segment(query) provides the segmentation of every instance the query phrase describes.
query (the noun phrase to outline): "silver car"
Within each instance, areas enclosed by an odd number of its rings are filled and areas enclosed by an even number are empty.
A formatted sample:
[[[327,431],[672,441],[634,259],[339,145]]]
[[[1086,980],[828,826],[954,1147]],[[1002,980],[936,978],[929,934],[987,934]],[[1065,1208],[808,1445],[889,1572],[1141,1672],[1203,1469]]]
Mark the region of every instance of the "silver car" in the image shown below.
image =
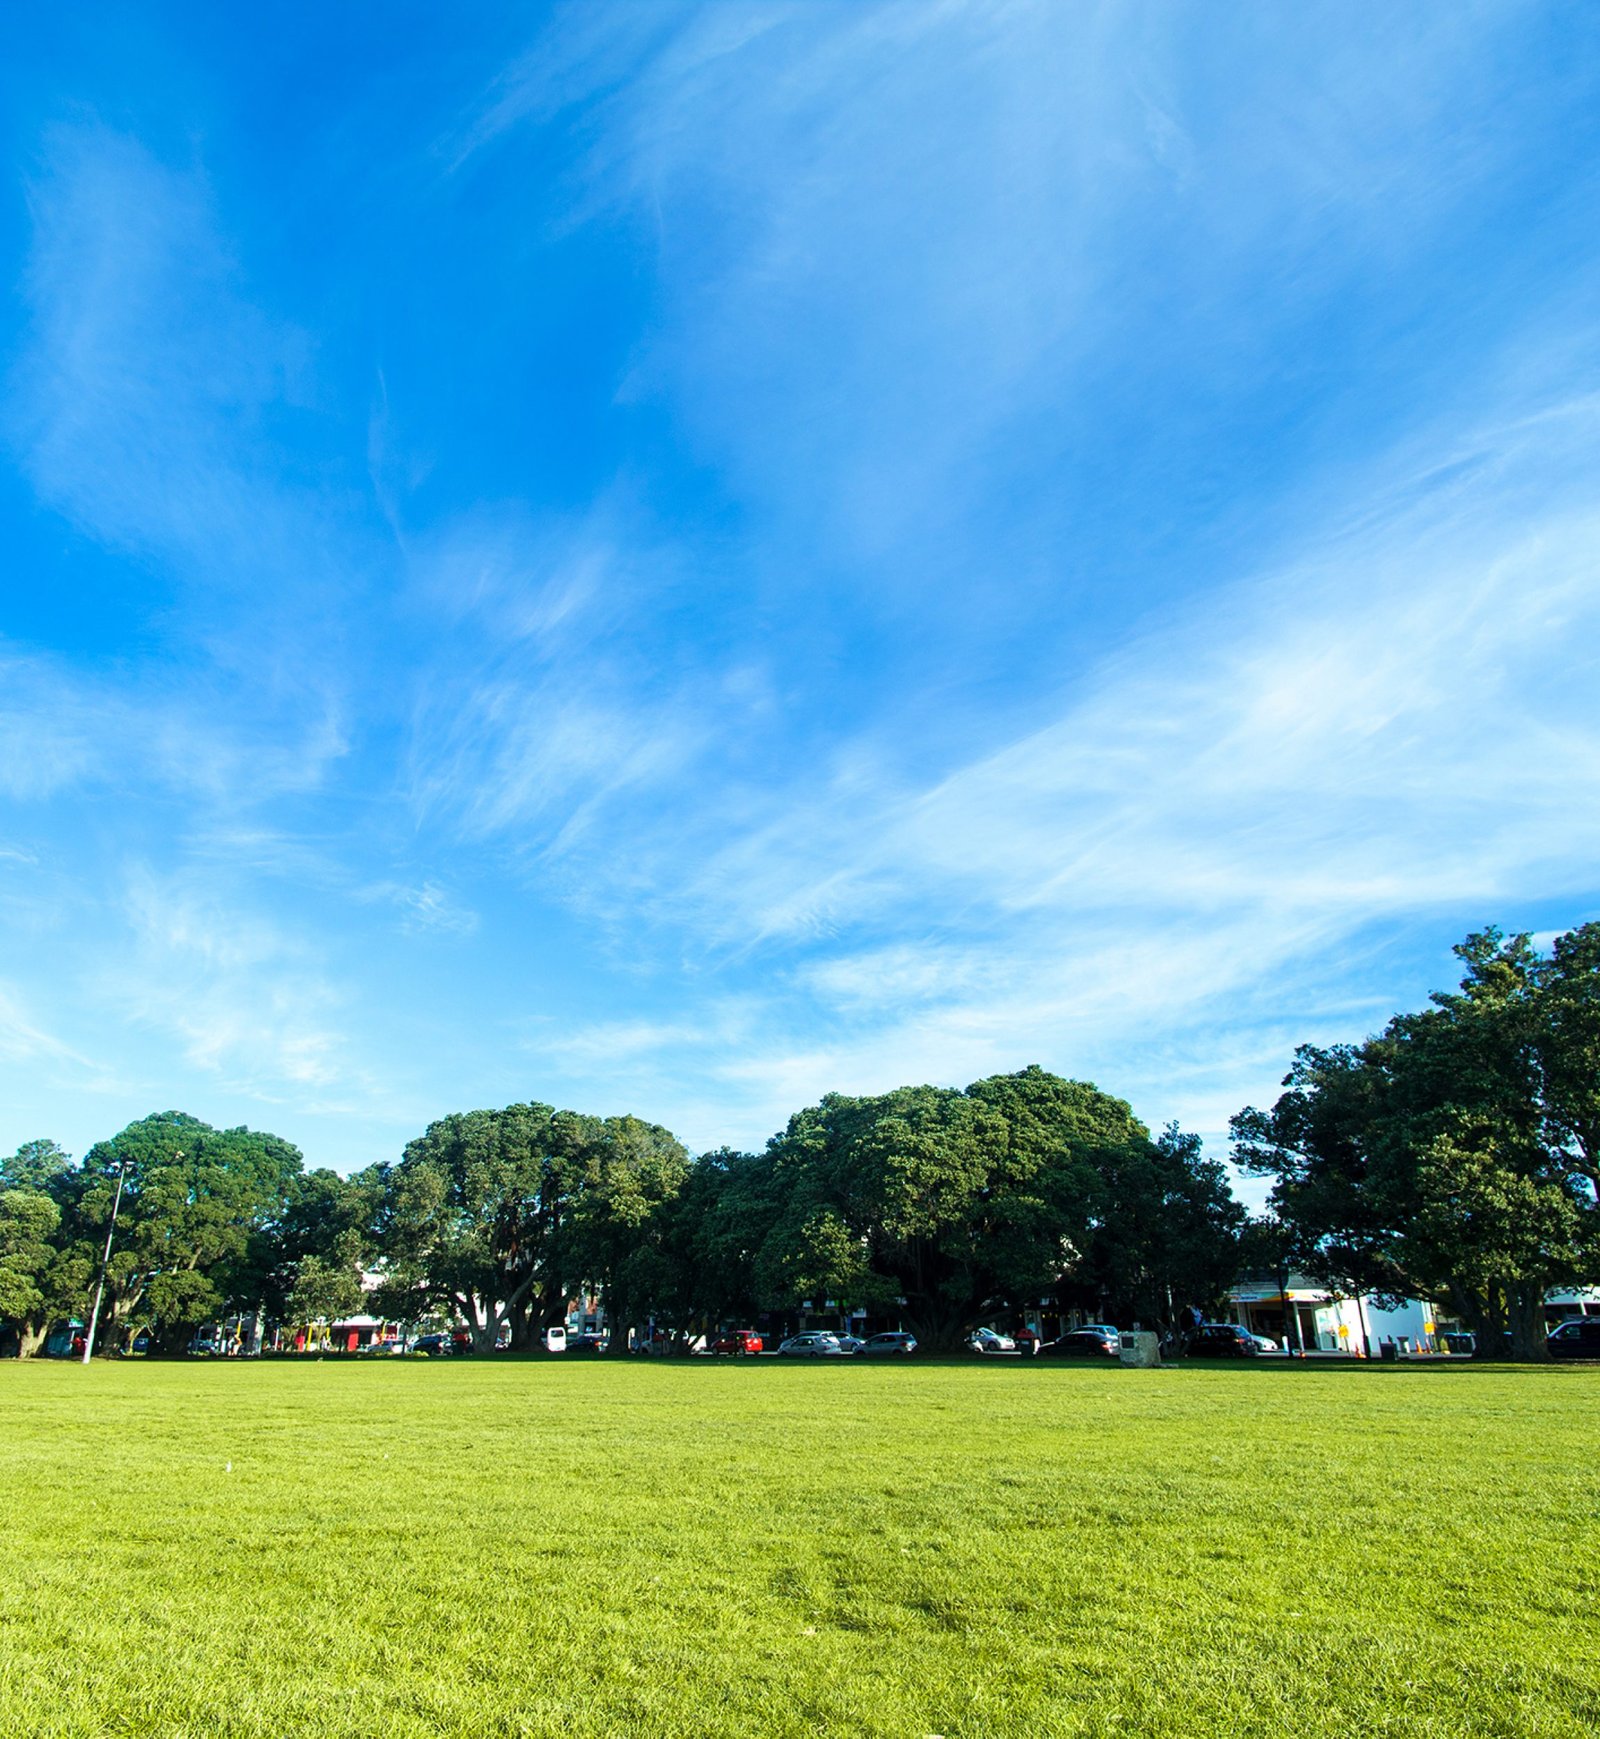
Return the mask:
[[[777,1349],[780,1356],[797,1357],[844,1357],[844,1352],[835,1334],[823,1331],[806,1331],[783,1340]]]

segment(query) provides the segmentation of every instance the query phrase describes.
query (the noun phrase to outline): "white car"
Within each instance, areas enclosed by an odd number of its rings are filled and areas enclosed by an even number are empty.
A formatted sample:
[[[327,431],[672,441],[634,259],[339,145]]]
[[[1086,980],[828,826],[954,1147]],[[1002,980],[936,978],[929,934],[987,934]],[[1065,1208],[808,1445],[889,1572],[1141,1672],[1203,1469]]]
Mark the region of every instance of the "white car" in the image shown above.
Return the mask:
[[[1010,1337],[1000,1334],[990,1328],[977,1328],[966,1342],[969,1350],[983,1354],[1011,1353],[1016,1351],[1015,1341]]]

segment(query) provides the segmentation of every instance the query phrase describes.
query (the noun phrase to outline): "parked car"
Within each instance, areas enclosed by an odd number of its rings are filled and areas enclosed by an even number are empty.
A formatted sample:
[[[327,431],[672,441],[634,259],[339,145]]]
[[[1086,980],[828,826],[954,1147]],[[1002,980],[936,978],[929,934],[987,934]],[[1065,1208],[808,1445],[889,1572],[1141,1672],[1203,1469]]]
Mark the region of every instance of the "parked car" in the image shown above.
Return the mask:
[[[1205,1357],[1242,1357],[1251,1358],[1259,1356],[1260,1349],[1250,1331],[1235,1323],[1201,1323],[1189,1332],[1184,1350],[1188,1356]]]
[[[412,1345],[411,1351],[431,1357],[440,1357],[451,1356],[455,1350],[452,1337],[448,1334],[432,1333],[419,1337]]]
[[[1600,1317],[1572,1318],[1558,1325],[1547,1337],[1546,1346],[1551,1357],[1558,1359],[1600,1359]]]
[[[189,1356],[217,1356],[221,1350],[217,1341],[211,1337],[203,1336],[196,1336],[187,1346],[186,1350]]]
[[[1278,1342],[1271,1337],[1251,1331],[1251,1337],[1255,1342],[1259,1352],[1275,1352],[1279,1350]]]
[[[825,1331],[806,1331],[785,1339],[777,1349],[780,1356],[793,1357],[839,1357],[844,1355],[837,1336]]]
[[[1039,1355],[1066,1358],[1106,1358],[1117,1360],[1120,1356],[1120,1339],[1116,1332],[1099,1328],[1074,1330],[1039,1348]]]
[[[970,1351],[985,1355],[1014,1352],[1016,1348],[1014,1340],[1010,1337],[1002,1335],[991,1329],[984,1327],[973,1331],[966,1344]]]
[[[544,1345],[547,1352],[552,1354],[565,1353],[568,1348],[568,1334],[564,1324],[548,1326],[544,1333]]]
[[[857,1355],[864,1349],[866,1342],[864,1338],[847,1333],[841,1333],[836,1336],[842,1352],[851,1356]]]
[[[915,1352],[918,1344],[914,1336],[906,1332],[889,1331],[869,1336],[859,1349],[860,1355],[869,1357],[882,1355],[907,1356]]]
[[[589,1353],[600,1353],[606,1351],[608,1344],[608,1338],[604,1332],[593,1330],[586,1330],[571,1339],[569,1343],[571,1350]]]
[[[750,1355],[762,1353],[764,1346],[763,1337],[752,1329],[738,1329],[723,1333],[712,1343],[711,1352],[718,1355]]]

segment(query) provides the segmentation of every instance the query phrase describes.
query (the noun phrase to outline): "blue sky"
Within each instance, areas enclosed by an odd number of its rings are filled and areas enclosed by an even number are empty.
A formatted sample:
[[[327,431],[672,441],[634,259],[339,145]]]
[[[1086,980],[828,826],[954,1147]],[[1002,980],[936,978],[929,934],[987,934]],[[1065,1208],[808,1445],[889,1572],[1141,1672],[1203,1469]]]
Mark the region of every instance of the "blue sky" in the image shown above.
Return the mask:
[[[443,1112],[527,1098],[664,1120],[695,1147],[757,1144],[821,1092],[973,1078],[1039,1061],[1219,1140],[1231,1110],[1271,1095],[1296,1042],[1358,1036],[1450,978],[1450,943],[1487,921],[1546,933],[1600,914],[1600,225],[1600,17],[1581,7],[756,4],[34,10],[11,20],[0,85],[0,851],[0,1147],[49,1134],[76,1151],[154,1108],[276,1130],[340,1169],[386,1158]]]

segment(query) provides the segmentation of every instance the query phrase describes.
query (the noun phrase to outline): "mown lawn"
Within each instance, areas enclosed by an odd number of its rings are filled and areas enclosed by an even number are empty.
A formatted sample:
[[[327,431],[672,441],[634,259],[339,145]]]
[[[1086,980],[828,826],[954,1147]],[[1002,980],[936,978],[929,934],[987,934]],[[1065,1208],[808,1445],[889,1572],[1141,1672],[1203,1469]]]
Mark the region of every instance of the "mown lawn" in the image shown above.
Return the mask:
[[[916,1367],[609,1363],[572,1360],[0,1367],[0,1733],[36,1735],[628,1735],[1214,1735],[1360,1739],[1368,1735],[1591,1735],[1600,1730],[1600,1370],[1239,1369],[1130,1372],[1011,1364]]]

